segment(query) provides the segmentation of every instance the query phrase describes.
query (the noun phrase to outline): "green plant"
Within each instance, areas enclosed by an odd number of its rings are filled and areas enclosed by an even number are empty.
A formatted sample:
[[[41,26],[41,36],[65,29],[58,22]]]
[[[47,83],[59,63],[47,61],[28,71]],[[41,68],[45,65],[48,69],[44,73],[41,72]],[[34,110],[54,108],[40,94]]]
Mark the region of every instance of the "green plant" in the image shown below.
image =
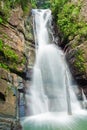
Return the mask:
[[[10,46],[6,45],[4,47],[3,53],[4,52],[5,57],[6,57],[10,60],[16,62],[18,61],[18,55],[14,52],[16,51],[12,50]]]
[[[0,40],[0,49],[1,51],[3,47],[3,43],[1,38]]]
[[[3,19],[1,17],[0,20],[0,24],[3,23]]]
[[[0,39],[0,52],[2,52],[3,53],[5,58],[11,60],[9,61],[17,62],[18,60],[18,56],[13,49],[9,46],[3,43],[2,39]]]
[[[16,8],[17,6],[21,6],[24,12],[24,13],[29,12],[30,8],[30,6],[29,6],[31,2],[29,1],[31,0],[5,0],[3,6],[3,8],[0,8],[0,15],[1,19],[3,19],[3,22],[7,22],[9,17],[10,17],[10,12],[12,8]],[[0,20],[1,21],[2,23],[2,20]]]
[[[79,19],[79,15],[81,8],[82,4],[80,0],[78,2],[78,3],[69,2],[69,0],[51,0],[53,3],[51,7],[53,12],[53,14],[57,22],[57,26],[58,25],[60,30],[63,35],[63,39],[68,43],[70,39],[70,37],[74,37],[73,38],[77,35],[79,35],[81,37],[85,37],[83,38],[87,39],[87,23],[82,20],[84,19]]]
[[[77,69],[81,72],[84,72],[86,69],[86,67],[84,63],[85,63],[85,60],[83,56],[84,52],[80,49],[78,49],[75,54],[75,60],[74,64],[76,68],[79,68]]]
[[[26,60],[25,56],[21,57],[20,58],[20,54],[19,56],[16,51],[11,48],[11,47],[4,43],[2,39],[0,39],[0,67],[5,69],[8,70],[9,70],[16,73],[16,72],[21,73],[22,69],[21,71],[20,67],[24,68],[23,67],[26,62]]]
[[[51,4],[50,0],[37,0],[36,3],[37,8],[43,9],[47,9],[50,8]]]
[[[37,8],[37,0],[32,0],[30,1],[32,8]]]
[[[69,3],[66,3],[63,7],[62,11],[58,14],[58,18],[57,22],[60,27],[60,29],[64,35],[65,38],[69,38],[67,37],[71,35],[72,36],[76,36],[74,35],[78,34],[79,27],[78,24],[78,18],[80,10],[80,6],[74,5],[76,4],[71,3],[67,2]]]
[[[2,12],[1,15],[2,13],[3,22],[6,22],[8,19],[10,15],[10,8],[11,10],[10,5],[10,1],[9,0],[5,0],[4,2],[4,6],[0,11]]]
[[[5,68],[3,69],[9,70],[9,68],[6,64],[2,63],[0,63],[0,68]]]
[[[56,20],[58,19],[58,15],[63,8],[64,4],[68,2],[68,0],[50,0],[51,6],[52,11],[54,16]]]

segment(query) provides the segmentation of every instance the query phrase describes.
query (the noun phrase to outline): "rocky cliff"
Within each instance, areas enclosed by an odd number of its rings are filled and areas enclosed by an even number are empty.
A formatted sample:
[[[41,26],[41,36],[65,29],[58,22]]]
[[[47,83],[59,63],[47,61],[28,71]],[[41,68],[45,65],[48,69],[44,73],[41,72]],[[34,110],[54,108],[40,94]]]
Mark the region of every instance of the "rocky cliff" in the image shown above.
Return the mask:
[[[71,71],[78,84],[80,88],[82,88],[87,98],[87,24],[86,26],[87,18],[87,7],[86,9],[87,5],[87,0],[83,0],[85,1],[81,1],[80,6],[80,12],[78,14],[78,24],[77,33],[73,38],[69,39],[68,45],[65,46],[68,46],[64,48],[66,48],[66,54],[67,60],[69,64]],[[71,2],[78,6],[79,2],[78,1],[74,1],[74,0]],[[82,25],[83,24],[85,25]]]
[[[24,85],[26,79],[29,78],[26,74],[27,71],[33,66],[34,60],[34,45],[32,31],[32,23],[30,9],[27,12],[27,14],[23,11],[20,5],[18,5],[10,10],[6,12],[5,7],[6,5],[7,4],[2,1],[1,0],[0,7],[0,117],[1,115],[0,122],[0,128],[3,129],[8,126],[8,130],[12,129],[17,130],[15,129],[19,129],[18,123],[14,122],[19,118],[20,111],[19,113],[20,105],[20,96],[22,92],[23,94],[25,90]],[[6,17],[8,14],[9,11],[9,15],[10,16]],[[4,121],[4,126],[3,124]],[[6,127],[5,125],[6,123]]]
[[[69,65],[71,72],[77,83],[80,89],[81,92],[83,87],[84,92],[87,98],[87,50],[86,52],[87,46],[87,7],[87,0],[70,0],[72,1],[67,0],[63,0],[59,1],[60,0],[56,1],[54,2],[56,3],[52,4],[52,9],[54,17],[55,20],[59,31],[60,31],[59,35],[61,40],[61,42],[59,42],[59,46],[61,46],[65,52],[67,61]]]

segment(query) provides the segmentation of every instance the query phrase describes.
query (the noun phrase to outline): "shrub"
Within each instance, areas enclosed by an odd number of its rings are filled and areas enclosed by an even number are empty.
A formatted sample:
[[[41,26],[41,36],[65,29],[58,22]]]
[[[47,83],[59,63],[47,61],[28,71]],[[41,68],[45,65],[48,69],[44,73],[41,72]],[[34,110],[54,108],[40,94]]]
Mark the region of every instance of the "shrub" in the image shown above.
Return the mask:
[[[80,49],[79,48],[76,52],[75,56],[75,60],[74,64],[76,68],[79,68],[77,69],[81,72],[85,72],[86,68],[85,63],[84,65],[85,61],[85,60],[83,56],[84,52]]]
[[[0,24],[3,23],[3,19],[1,17],[0,20]]]

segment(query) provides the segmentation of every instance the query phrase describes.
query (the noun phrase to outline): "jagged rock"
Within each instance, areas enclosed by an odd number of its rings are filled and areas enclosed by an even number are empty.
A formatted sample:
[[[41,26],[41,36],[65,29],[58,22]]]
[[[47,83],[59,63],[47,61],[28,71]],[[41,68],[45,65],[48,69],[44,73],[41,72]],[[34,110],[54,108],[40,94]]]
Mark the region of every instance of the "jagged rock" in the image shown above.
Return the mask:
[[[18,82],[18,78],[16,74],[13,74],[5,70],[0,68],[0,115],[5,116],[12,117],[16,117],[16,111],[17,103],[16,104],[17,100],[16,102],[17,98],[17,94],[16,96],[17,92]],[[3,99],[2,97],[3,95]]]
[[[15,28],[13,28],[9,25],[7,26],[4,25],[0,26],[0,37],[3,41],[4,43],[9,45],[10,46],[14,49],[20,51],[18,52],[23,52],[24,44],[24,42],[22,42],[21,38],[18,32],[18,31],[15,30]]]
[[[23,19],[23,11],[21,7],[22,6],[19,6],[17,7],[12,10],[11,11],[11,15],[9,19],[9,22],[11,25],[17,27],[20,23],[22,19],[23,21],[22,17]]]
[[[17,118],[18,114],[16,110],[21,108],[17,106],[20,105],[20,95],[19,93],[22,93],[22,95],[25,91],[24,86],[26,78],[26,73],[29,68],[33,66],[35,59],[35,47],[33,37],[32,18],[30,15],[25,17],[24,16],[22,9],[18,5],[18,7],[11,10],[10,13],[11,15],[6,24],[2,23],[1,25],[0,23],[0,42],[3,42],[4,45],[0,53],[0,116],[4,117],[16,118]],[[3,124],[1,119],[0,122],[0,128],[4,130],[21,130],[21,128],[20,124],[17,123],[19,122],[11,123],[5,123],[9,121],[2,121],[4,122]],[[14,52],[13,54],[17,56],[17,57],[16,61],[9,56],[7,58],[4,52],[5,48],[6,49],[5,47],[9,48],[10,52]],[[5,65],[4,67],[2,66]],[[22,85],[22,89],[21,87]],[[3,18],[3,15],[2,16]]]
[[[19,121],[9,118],[0,118],[0,130],[22,130],[22,128],[19,122]]]
[[[87,66],[86,68],[87,64],[87,41],[82,41],[82,43],[78,42],[76,38],[74,38],[74,40],[70,42],[70,44],[68,48],[67,47],[66,57],[69,64],[70,68],[72,74],[76,80],[79,86],[83,88],[86,87],[87,87]],[[75,42],[77,44],[72,50],[72,46]],[[76,54],[79,53],[78,55]],[[82,69],[83,67],[83,71]]]
[[[33,34],[33,20],[31,14],[28,14],[30,15],[26,17],[25,26],[25,38],[26,40],[25,45],[26,43],[25,49],[25,53],[27,57],[27,67],[30,68],[34,65],[35,59],[35,46]]]
[[[85,20],[87,23],[87,0],[84,0],[82,5],[81,12],[81,17],[80,18]]]
[[[66,44],[67,42],[65,38],[65,41],[59,44],[64,50],[64,53],[65,51],[67,61],[70,68],[70,70],[74,78],[75,78],[78,85],[80,89],[84,88],[83,89],[86,96],[87,98],[87,37],[86,24],[85,24],[87,21],[87,0],[77,1],[79,0],[71,0],[70,2],[78,5],[79,2],[80,4],[80,12],[78,14],[78,21],[77,26],[78,26],[80,21],[84,26],[84,27],[81,33],[80,35],[80,33],[76,33],[74,36],[70,34],[69,35],[67,39],[68,39],[68,44]],[[79,91],[81,92],[83,90]],[[73,29],[72,27],[71,29]],[[78,31],[78,28],[77,29]]]

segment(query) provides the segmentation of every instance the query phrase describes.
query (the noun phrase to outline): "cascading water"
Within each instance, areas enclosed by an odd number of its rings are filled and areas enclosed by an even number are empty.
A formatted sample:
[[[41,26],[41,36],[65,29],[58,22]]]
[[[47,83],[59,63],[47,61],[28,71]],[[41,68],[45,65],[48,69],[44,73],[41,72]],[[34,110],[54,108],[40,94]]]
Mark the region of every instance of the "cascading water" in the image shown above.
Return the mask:
[[[72,94],[71,98],[72,102],[74,99],[75,106],[77,106],[76,103],[77,102],[76,99],[75,94],[73,94],[72,87],[71,79],[69,78],[70,76],[69,71],[66,64],[65,60],[64,55],[60,48],[56,47],[57,46],[53,44],[53,37],[51,27],[52,29],[51,22],[52,18],[50,10],[33,10],[34,26],[34,31],[36,46],[36,62],[35,62],[33,78],[32,85],[28,91],[29,91],[29,93],[28,98],[30,102],[29,104],[29,108],[28,108],[30,112],[27,113],[30,113],[32,115],[41,113],[45,112],[54,111],[66,111],[67,113],[67,102],[70,109],[71,109],[70,105],[70,101],[67,100],[69,97],[67,99],[66,94],[67,96],[66,92],[68,92],[66,88],[67,86],[69,90],[70,89],[69,86],[71,86],[71,90],[70,90]],[[74,107],[73,105],[72,103],[72,107]],[[69,93],[67,94],[69,95]],[[79,108],[79,105],[78,106]]]
[[[51,22],[52,18],[50,9],[43,10],[35,9],[33,11],[32,9],[34,28],[34,33],[36,48],[36,59],[33,71],[33,74],[32,83],[27,92],[26,101],[27,99],[27,115],[29,115],[29,117],[24,119],[23,126],[24,130],[37,130],[41,129],[46,130],[46,129],[69,130],[83,130],[78,128],[78,125],[74,127],[72,127],[72,129],[68,127],[64,128],[66,123],[67,123],[68,126],[71,121],[73,121],[71,124],[74,122],[73,117],[74,119],[73,115],[71,120],[71,117],[67,115],[69,114],[76,113],[76,111],[81,111],[81,108],[78,102],[75,94],[73,90],[76,85],[73,85],[72,78],[69,71],[68,67],[66,63],[64,55],[61,49],[54,44],[54,40],[55,40],[53,36]],[[63,120],[65,124],[60,125]],[[50,126],[45,123],[49,122],[47,123],[49,124],[50,121]]]

